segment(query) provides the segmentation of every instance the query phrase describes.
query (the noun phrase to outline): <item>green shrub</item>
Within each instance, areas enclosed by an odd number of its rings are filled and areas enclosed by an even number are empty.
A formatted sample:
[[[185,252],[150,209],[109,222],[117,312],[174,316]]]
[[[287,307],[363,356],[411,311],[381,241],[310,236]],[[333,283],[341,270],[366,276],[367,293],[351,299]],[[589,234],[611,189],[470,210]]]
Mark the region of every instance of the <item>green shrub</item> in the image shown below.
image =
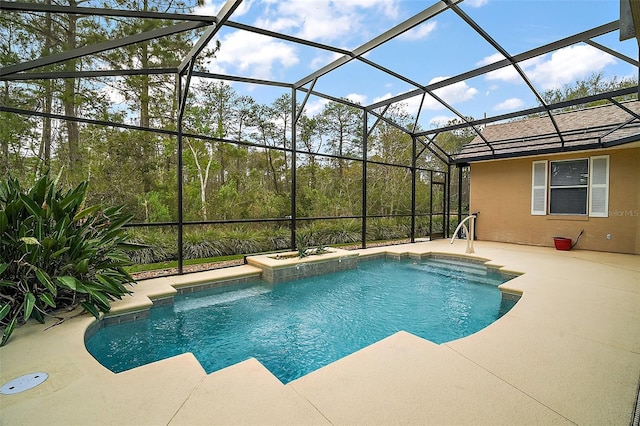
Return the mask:
[[[177,259],[177,250],[158,245],[147,245],[142,241],[132,241],[146,246],[127,254],[128,258],[132,264],[146,264],[163,262]]]
[[[350,243],[354,243],[361,240],[361,223],[358,221],[349,219],[351,220],[331,221],[322,224],[323,229],[319,232],[320,236],[314,245],[332,245]]]
[[[267,233],[265,237],[267,244],[267,251],[274,251],[286,249],[290,248],[290,229],[280,229],[275,231]]]
[[[172,235],[167,235],[158,230],[151,233],[143,233],[136,231],[128,233],[130,236],[129,241],[140,245],[140,248],[126,253],[132,264],[149,264],[169,261],[177,259],[177,251],[175,237]]]
[[[317,232],[311,224],[301,227],[296,230],[296,244],[298,248],[303,247],[307,247],[315,245],[318,240]]]
[[[368,223],[367,230],[367,238],[374,241],[379,241],[392,240],[401,238],[405,238],[405,231],[400,224],[396,220],[389,218],[375,218]]]
[[[296,238],[298,246],[309,247],[323,245],[332,245],[357,242],[361,239],[360,222],[353,220],[340,220],[338,221],[317,221],[306,224],[298,228]]]
[[[217,257],[222,255],[222,250],[216,239],[207,238],[209,236],[195,233],[186,234],[185,232],[183,244],[183,255],[185,259],[196,259]]]
[[[226,255],[241,254],[249,254],[264,251],[265,247],[264,242],[260,240],[259,236],[256,233],[241,227],[238,227],[231,230],[226,231],[220,243],[223,245],[222,253]]]
[[[64,192],[56,187],[56,183],[47,174],[38,180],[30,190],[24,192],[16,179],[9,178],[5,181],[0,182],[0,324],[4,329],[0,346],[5,344],[18,323],[34,318],[43,324],[44,317],[56,310],[81,306],[98,319],[100,312],[109,312],[110,302],[130,292],[123,285],[134,280],[122,269],[130,263],[122,250],[127,246],[127,237],[121,227],[133,218],[123,213],[121,207],[103,209],[98,205],[83,207],[88,184],[84,181],[74,189]]]

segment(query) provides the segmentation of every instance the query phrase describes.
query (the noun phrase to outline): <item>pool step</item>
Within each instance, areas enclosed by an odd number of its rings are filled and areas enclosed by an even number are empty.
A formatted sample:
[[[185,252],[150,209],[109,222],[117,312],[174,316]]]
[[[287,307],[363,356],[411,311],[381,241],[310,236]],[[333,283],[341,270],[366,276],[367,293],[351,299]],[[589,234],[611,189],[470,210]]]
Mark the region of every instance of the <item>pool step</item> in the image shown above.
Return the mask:
[[[477,275],[483,276],[487,275],[487,269],[484,265],[460,261],[444,259],[428,259],[421,262],[421,264],[437,268],[441,268],[445,270],[456,271]]]
[[[426,273],[435,274],[453,279],[466,279],[473,282],[485,284],[495,285],[495,279],[488,277],[488,270],[484,265],[468,263],[453,260],[429,259],[419,263],[417,266]]]

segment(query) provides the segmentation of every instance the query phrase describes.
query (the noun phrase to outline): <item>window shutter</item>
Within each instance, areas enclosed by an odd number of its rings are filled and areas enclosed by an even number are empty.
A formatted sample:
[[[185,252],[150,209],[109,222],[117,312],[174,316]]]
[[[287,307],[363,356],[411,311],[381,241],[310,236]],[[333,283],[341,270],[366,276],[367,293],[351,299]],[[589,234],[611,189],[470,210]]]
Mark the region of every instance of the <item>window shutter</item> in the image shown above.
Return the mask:
[[[546,215],[547,197],[547,160],[541,161],[534,161],[532,165],[532,192],[531,215]]]
[[[589,216],[594,217],[608,217],[608,203],[609,181],[609,156],[597,156],[591,158],[590,183],[589,212]]]

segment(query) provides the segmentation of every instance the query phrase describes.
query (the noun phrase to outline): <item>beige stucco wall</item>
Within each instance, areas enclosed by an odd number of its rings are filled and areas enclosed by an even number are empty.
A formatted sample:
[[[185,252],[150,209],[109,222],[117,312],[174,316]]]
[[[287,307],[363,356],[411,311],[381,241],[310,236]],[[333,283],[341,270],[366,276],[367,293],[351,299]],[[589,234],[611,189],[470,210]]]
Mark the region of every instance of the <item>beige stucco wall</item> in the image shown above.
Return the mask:
[[[640,255],[640,213],[636,218],[636,242],[635,253]],[[636,183],[636,205],[640,204],[640,183]],[[640,150],[636,150],[636,157],[640,155]],[[636,159],[636,164],[640,162],[640,159]],[[640,164],[639,166],[635,169],[640,169]],[[637,180],[637,175],[636,178]]]
[[[584,232],[576,248],[590,250],[640,254],[640,148],[617,149],[532,157],[521,159],[491,161],[472,163],[470,175],[470,211],[480,211],[476,226],[476,235],[479,240],[549,246],[553,246],[553,236],[562,236],[575,239],[582,228]],[[606,154],[610,156],[609,218],[599,218],[580,216],[531,216],[531,194],[532,160],[557,160],[587,157]],[[611,233],[611,240],[605,237]]]

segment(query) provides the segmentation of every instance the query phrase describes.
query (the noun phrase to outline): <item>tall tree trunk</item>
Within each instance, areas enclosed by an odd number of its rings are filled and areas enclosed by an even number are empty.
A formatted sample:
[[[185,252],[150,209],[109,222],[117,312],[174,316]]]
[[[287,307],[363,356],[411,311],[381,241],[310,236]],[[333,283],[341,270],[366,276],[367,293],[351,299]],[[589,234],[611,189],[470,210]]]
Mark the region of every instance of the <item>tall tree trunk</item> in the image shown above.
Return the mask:
[[[287,148],[287,122],[286,117],[287,116],[283,117],[284,121],[283,136],[283,148]],[[287,159],[287,153],[286,149],[282,151],[284,155],[284,167],[285,177],[288,173],[288,165],[289,161]]]
[[[69,164],[71,181],[74,182],[80,177],[80,168],[81,164],[79,144],[79,127],[77,122],[67,120],[66,122],[68,141],[68,146]],[[76,117],[76,95],[75,88],[76,78],[67,78],[64,83],[63,100],[65,115],[69,117]],[[73,14],[68,14],[68,26],[66,32],[66,50],[72,50],[76,48],[77,28],[77,15]],[[65,71],[76,71],[76,60],[71,60],[66,62],[65,67]],[[69,6],[74,7],[77,5],[76,0],[69,0]]]
[[[344,165],[342,155],[343,157],[343,141],[344,135],[342,125],[340,128],[338,146],[338,154],[340,158],[339,158],[338,162],[339,172],[339,176],[340,180],[342,180],[344,176]]]
[[[280,193],[279,189],[278,180],[275,168],[273,162],[271,154],[271,150],[267,150],[267,156],[269,165],[272,173],[274,188],[276,195]]]
[[[218,100],[215,112],[216,116],[216,131],[215,136],[221,139],[225,138],[225,130],[224,117],[226,104],[225,99],[225,95],[223,91],[222,84],[217,96]],[[218,161],[220,166],[219,173],[220,188],[226,183],[226,167],[224,143],[222,142],[216,143],[216,148],[218,155]]]
[[[4,138],[0,138],[0,175],[3,176],[7,174],[9,170],[9,140]],[[9,105],[10,98],[9,83],[8,81],[4,81],[4,88],[2,98],[2,105]]]
[[[146,75],[141,76],[140,109],[140,126],[146,128],[150,127],[150,77]],[[152,160],[154,156],[154,151],[152,145],[151,135],[147,132],[141,132],[139,142],[143,157],[142,162],[148,162]],[[143,189],[145,193],[151,191],[152,187],[151,171],[147,166],[142,175]],[[149,46],[146,41],[142,46],[141,65],[143,69],[149,69]],[[147,3],[145,0],[145,11],[147,8]]]
[[[150,101],[149,88],[149,75],[142,75],[141,78],[140,107],[140,127],[149,127],[150,123],[149,105]],[[142,69],[149,69],[149,41],[141,42],[141,55],[140,60]],[[148,0],[144,0],[143,5],[143,11],[147,12],[149,7]]]
[[[315,155],[310,155],[311,176],[310,183],[312,188],[316,188],[316,162]]]
[[[50,117],[45,117],[43,120],[43,127],[41,145],[42,143],[42,151],[40,159],[42,163],[42,169],[47,171],[50,167],[52,136],[52,121]],[[52,85],[50,80],[46,80],[44,83],[44,106],[43,111],[46,113],[52,113],[53,94]]]
[[[279,189],[278,180],[276,174],[275,166],[274,166],[270,148],[265,150],[265,151],[270,170],[273,178],[274,191],[278,194],[279,194]],[[267,145],[266,140],[266,138],[262,138],[265,145]]]
[[[139,123],[141,127],[150,127],[150,116],[149,109],[150,97],[149,76],[144,74],[141,78],[140,107],[140,119]],[[144,42],[142,47],[141,62],[141,67],[144,69],[148,69],[149,65],[148,43]]]
[[[208,152],[208,161],[205,169],[203,169],[199,161],[198,156],[196,151],[191,144],[192,143],[186,142],[193,155],[196,166],[198,172],[198,176],[200,184],[200,188],[201,208],[202,220],[207,221],[207,215],[206,191],[208,184],[209,174],[212,162],[213,156],[212,152]]]
[[[142,161],[148,165],[143,171],[142,176],[143,189],[145,193],[152,191],[152,180],[151,175],[152,171],[150,165],[154,163],[155,153],[152,135],[148,132],[140,132],[138,143],[140,144],[139,150],[142,154]],[[150,117],[149,108],[150,100],[149,75],[142,76],[140,99],[140,126],[146,128],[150,127]],[[141,64],[143,68],[148,68],[148,47],[145,42],[141,59]]]
[[[44,117],[42,125],[43,126],[40,151],[39,153],[40,169],[39,175],[50,168],[52,131],[52,121],[50,117]],[[45,42],[43,48],[43,56],[47,56],[51,54],[51,49],[53,45],[51,12],[47,12],[45,16]],[[51,80],[45,80],[43,84],[44,88],[44,102],[43,111],[46,115],[52,112],[53,95],[52,84]],[[51,6],[51,0],[46,0],[46,5]]]
[[[224,143],[220,142],[217,145],[217,149],[219,160],[220,169],[219,172],[219,179],[221,187],[225,185],[226,181],[226,167],[225,154]]]
[[[140,126],[146,128],[150,127],[150,77],[146,75],[141,76],[140,101]],[[141,145],[140,150],[143,156],[142,161],[150,165],[155,157],[155,151],[151,134],[148,132],[142,132],[139,141]],[[141,55],[140,59],[142,69],[149,69],[149,57],[149,42],[143,42],[141,45]],[[145,167],[142,176],[143,189],[146,194],[152,190],[152,180],[150,167]],[[148,0],[144,0],[143,5],[143,10],[148,11],[149,7]]]

